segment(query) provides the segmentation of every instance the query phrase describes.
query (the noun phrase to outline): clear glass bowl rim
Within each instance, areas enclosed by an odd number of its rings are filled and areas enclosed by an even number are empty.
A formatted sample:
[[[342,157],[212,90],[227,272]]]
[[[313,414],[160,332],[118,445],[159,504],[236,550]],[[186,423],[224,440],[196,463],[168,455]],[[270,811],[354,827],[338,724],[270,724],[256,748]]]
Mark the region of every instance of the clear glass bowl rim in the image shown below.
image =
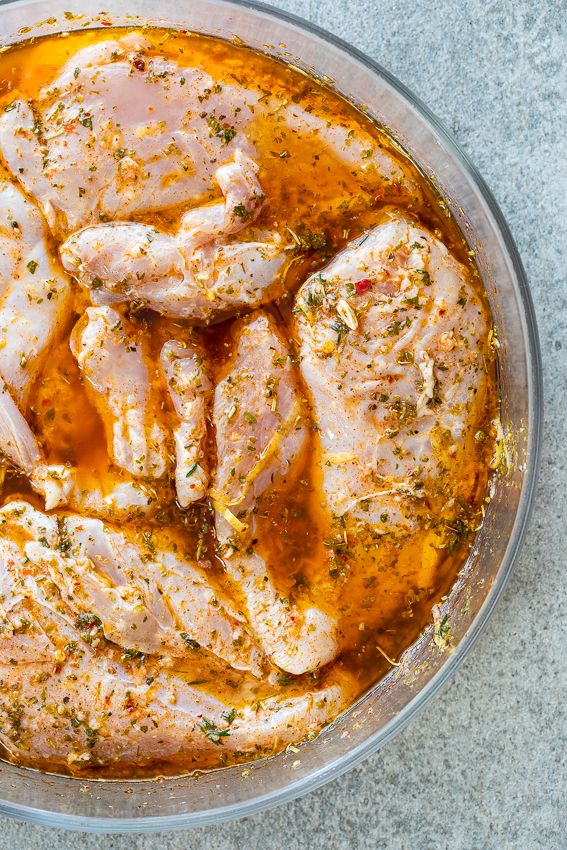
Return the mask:
[[[398,734],[452,677],[470,651],[486,625],[506,586],[523,541],[533,506],[541,451],[543,412],[543,373],[535,312],[527,279],[516,245],[497,202],[475,166],[440,120],[421,100],[385,68],[349,43],[299,16],[255,0],[222,0],[223,6],[248,8],[269,18],[274,18],[290,24],[329,43],[387,82],[442,139],[445,145],[479,192],[491,215],[512,267],[523,313],[526,350],[529,370],[528,393],[528,444],[521,496],[516,514],[512,535],[491,591],[459,645],[436,674],[398,714],[362,743],[331,763],[276,791],[223,807],[175,815],[131,818],[83,817],[0,800],[0,814],[41,825],[100,833],[149,832],[203,826],[252,815],[295,799],[321,787],[357,765]],[[33,4],[33,0],[15,0],[1,5],[0,13]]]

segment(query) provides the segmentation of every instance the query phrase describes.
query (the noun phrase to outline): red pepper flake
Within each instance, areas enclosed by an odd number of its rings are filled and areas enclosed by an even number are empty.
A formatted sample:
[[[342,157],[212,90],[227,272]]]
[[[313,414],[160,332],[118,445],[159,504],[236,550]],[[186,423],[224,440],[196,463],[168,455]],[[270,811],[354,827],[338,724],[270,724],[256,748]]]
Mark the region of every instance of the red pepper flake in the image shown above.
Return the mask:
[[[362,294],[368,290],[372,286],[372,282],[368,279],[362,279],[355,282],[355,292],[357,295]]]
[[[112,22],[108,20],[101,20],[100,23],[102,26],[106,26],[108,27],[112,26]]]
[[[145,71],[145,63],[143,59],[142,58],[138,58],[133,61],[133,66],[137,69],[141,71]]]

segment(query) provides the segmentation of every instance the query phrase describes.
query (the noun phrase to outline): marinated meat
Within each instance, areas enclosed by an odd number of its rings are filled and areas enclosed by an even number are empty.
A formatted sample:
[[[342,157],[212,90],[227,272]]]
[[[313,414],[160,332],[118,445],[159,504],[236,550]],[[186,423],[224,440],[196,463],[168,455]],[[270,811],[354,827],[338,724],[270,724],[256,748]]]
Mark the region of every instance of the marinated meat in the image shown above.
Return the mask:
[[[147,358],[126,319],[110,307],[87,308],[72,334],[71,348],[92,393],[93,400],[106,428],[109,454],[116,466],[135,477],[161,478],[166,471],[165,432],[159,418],[157,401],[153,396]]]
[[[18,188],[7,182],[0,182],[0,219],[2,223],[0,230],[0,374],[9,388],[16,404],[25,412],[30,389],[42,366],[49,351],[62,335],[70,315],[70,284],[53,259],[42,216]]]
[[[336,156],[350,165],[373,171],[386,187],[415,195],[416,188],[402,167],[358,128],[334,127],[297,103],[289,104],[252,86],[235,83],[234,76],[219,82],[198,67],[185,67],[152,53],[151,42],[137,33],[87,46],[72,56],[55,80],[42,88],[36,101],[31,104],[16,98],[0,118],[0,149],[9,166],[28,193],[37,199],[53,231],[68,234],[84,225],[111,219],[116,220],[197,201],[212,189],[215,170],[232,159],[235,147],[254,157],[254,122],[263,117],[287,129],[298,139],[315,137],[322,146],[330,146]]]
[[[168,341],[163,346],[160,356],[160,365],[178,421],[174,431],[176,460],[175,479],[178,503],[184,508],[205,496],[209,484],[207,449],[207,426],[208,404],[212,395],[212,385],[206,369],[204,349],[192,343],[183,344],[176,341]]]
[[[257,239],[250,241],[229,241],[229,237],[253,223],[263,204],[262,191],[256,177],[257,165],[237,149],[234,161],[218,169],[214,175],[225,196],[225,202],[193,208],[182,217],[179,229],[175,236],[138,223],[113,223],[85,228],[72,235],[60,249],[63,266],[90,292],[93,302],[105,304],[124,303],[134,299],[167,316],[186,318],[200,324],[219,320],[244,309],[250,309],[274,298],[282,291],[280,273],[286,260],[285,246],[279,236],[259,234]]]
[[[60,515],[57,545],[37,542],[26,544],[25,551],[30,563],[47,574],[57,586],[62,599],[76,616],[95,616],[106,638],[132,653],[182,657],[204,650],[238,669],[259,670],[261,654],[254,646],[245,630],[245,624],[224,592],[207,577],[207,562],[198,563],[179,556],[174,545],[169,548],[154,545],[150,526],[144,529],[146,543],[142,546],[101,521],[73,515]]]
[[[218,464],[215,472],[212,499],[216,512],[216,527],[220,550],[237,596],[244,600],[249,621],[266,653],[276,665],[291,673],[298,674],[315,670],[331,661],[338,652],[337,624],[333,617],[308,602],[302,606],[292,601],[279,587],[261,543],[255,539],[256,521],[255,514],[261,499],[273,491],[277,493],[293,485],[295,467],[305,445],[307,433],[306,413],[291,364],[288,350],[271,319],[265,313],[258,313],[241,322],[235,332],[235,353],[224,379],[219,382],[215,390],[213,420],[215,426]]]
[[[305,283],[296,297],[296,328],[300,343],[300,369],[311,396],[322,450],[323,489],[333,518],[349,517],[385,535],[409,534],[438,501],[439,483],[458,479],[458,471],[476,433],[474,409],[486,391],[487,379],[482,357],[482,343],[487,334],[485,311],[463,268],[431,233],[404,217],[396,217],[365,234]]]
[[[268,698],[255,705],[236,707],[188,683],[187,678],[171,670],[149,667],[109,646],[101,652],[98,617],[87,614],[76,616],[51,576],[30,565],[25,550],[57,545],[57,522],[22,502],[10,504],[0,511],[1,536],[0,541],[0,741],[13,756],[29,760],[48,760],[59,765],[80,766],[101,763],[143,763],[149,759],[211,754],[218,758],[218,746],[231,753],[260,755],[317,733],[340,709],[344,695],[339,682],[308,691],[298,696]]]

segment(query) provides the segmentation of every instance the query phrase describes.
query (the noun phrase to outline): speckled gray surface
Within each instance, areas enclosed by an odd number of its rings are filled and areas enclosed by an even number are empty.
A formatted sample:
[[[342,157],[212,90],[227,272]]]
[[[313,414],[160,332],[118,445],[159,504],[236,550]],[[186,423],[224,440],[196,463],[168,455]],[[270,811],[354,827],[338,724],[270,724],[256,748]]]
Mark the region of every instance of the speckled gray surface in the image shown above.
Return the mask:
[[[478,166],[502,207],[523,258],[533,292],[539,324],[546,383],[545,439],[538,497],[527,540],[512,579],[487,630],[449,687],[393,742],[352,772],[308,797],[267,814],[217,828],[151,836],[79,836],[0,819],[0,850],[60,850],[73,847],[119,850],[186,850],[205,846],[210,850],[252,847],[261,850],[381,848],[400,850],[562,850],[567,847],[565,799],[567,795],[566,736],[566,623],[567,403],[567,5],[566,0],[481,0],[430,2],[411,0],[280,0],[279,5],[327,28],[377,59],[413,90],[440,116]]]

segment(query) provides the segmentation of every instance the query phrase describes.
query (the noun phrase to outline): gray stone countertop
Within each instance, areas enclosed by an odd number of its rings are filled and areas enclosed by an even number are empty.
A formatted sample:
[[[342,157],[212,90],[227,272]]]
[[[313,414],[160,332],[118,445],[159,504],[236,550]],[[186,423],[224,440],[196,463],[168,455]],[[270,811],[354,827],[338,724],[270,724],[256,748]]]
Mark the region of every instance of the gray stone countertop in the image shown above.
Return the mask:
[[[61,850],[68,848],[119,850],[242,850],[351,850],[355,848],[402,850],[559,850],[567,849],[566,674],[567,458],[567,5],[565,0],[449,0],[433,2],[414,0],[279,0],[280,7],[309,19],[345,39],[380,62],[417,94],[444,122],[477,165],[502,208],[523,259],[530,282],[538,318],[546,384],[545,433],[537,502],[526,541],[509,585],[486,631],[449,686],[391,743],[351,772],[304,799],[243,821],[196,831],[140,836],[81,836],[0,819],[0,850]]]

